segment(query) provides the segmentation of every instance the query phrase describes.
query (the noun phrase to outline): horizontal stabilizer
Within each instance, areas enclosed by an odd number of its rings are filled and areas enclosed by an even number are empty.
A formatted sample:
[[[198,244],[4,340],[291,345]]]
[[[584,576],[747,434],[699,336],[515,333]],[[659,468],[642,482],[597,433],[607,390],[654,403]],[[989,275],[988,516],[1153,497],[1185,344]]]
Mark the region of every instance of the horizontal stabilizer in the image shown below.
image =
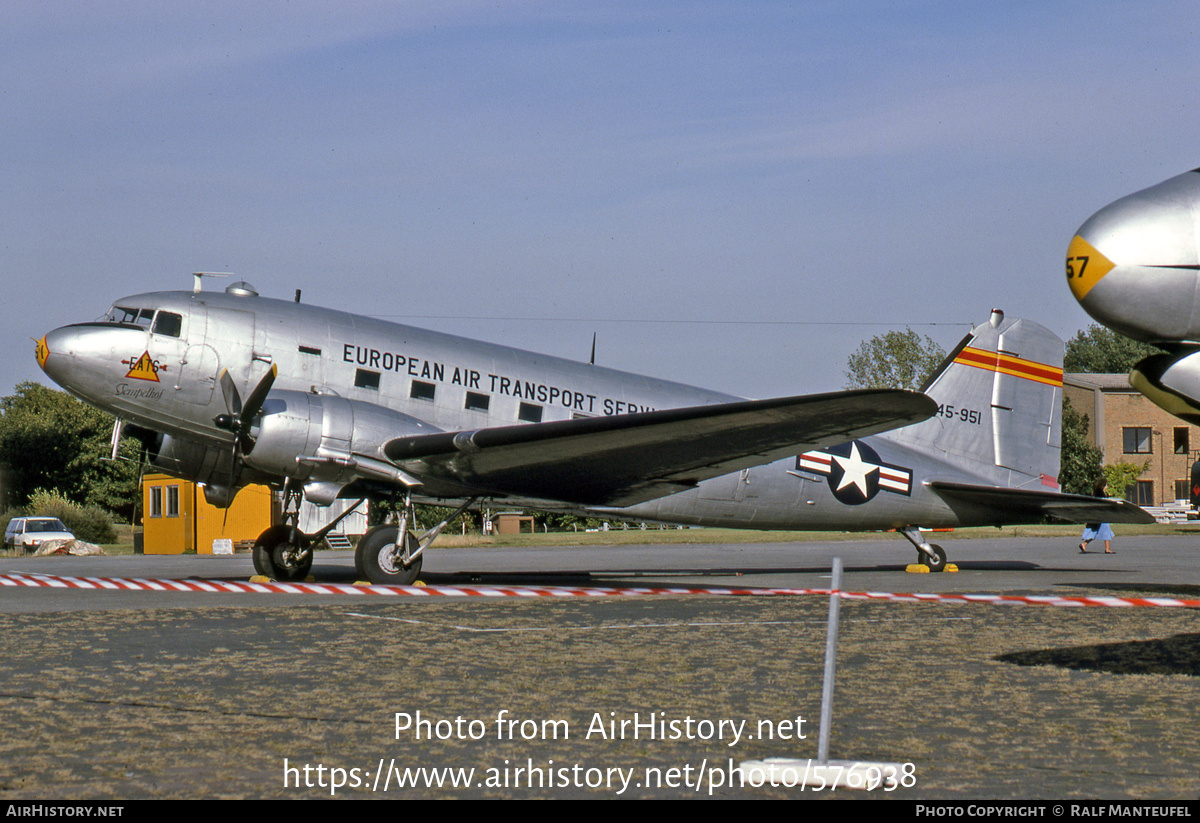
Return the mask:
[[[1156,522],[1152,515],[1128,501],[1114,499],[1036,490],[974,485],[931,480],[928,485],[954,509],[959,505],[992,510],[994,525],[1029,523],[1031,516],[1048,515],[1072,523],[1099,523],[1152,524]]]
[[[927,419],[936,412],[936,403],[923,394],[898,390],[862,390],[856,391],[717,404],[676,409],[396,438],[385,444],[384,455],[406,472],[435,486],[439,481],[470,489],[473,493],[528,497],[587,505],[626,506],[688,489],[709,478]]]

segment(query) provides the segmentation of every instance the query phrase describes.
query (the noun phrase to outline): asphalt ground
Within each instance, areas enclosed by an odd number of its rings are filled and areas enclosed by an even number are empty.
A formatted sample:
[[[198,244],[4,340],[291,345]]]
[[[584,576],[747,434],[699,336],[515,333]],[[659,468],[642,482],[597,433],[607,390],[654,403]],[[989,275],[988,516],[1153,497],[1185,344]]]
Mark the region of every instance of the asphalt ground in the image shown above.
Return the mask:
[[[1194,708],[1200,695],[1200,636],[1194,609],[1093,608],[842,601],[831,757],[897,763],[907,786],[867,793],[730,784],[730,764],[770,757],[815,758],[828,598],[681,596],[568,598],[436,598],[75,591],[0,587],[0,799],[548,797],[779,797],[947,799],[1196,799],[1200,794]],[[1082,554],[1061,539],[953,540],[944,544],[959,574],[905,574],[913,551],[900,539],[828,543],[549,549],[432,550],[426,569],[430,584],[829,586],[829,558],[844,557],[846,590],[1200,597],[1195,537],[1120,538],[1116,555]],[[248,578],[248,557],[0,558],[0,571],[126,577]],[[350,556],[323,552],[314,569],[320,581],[352,580]]]

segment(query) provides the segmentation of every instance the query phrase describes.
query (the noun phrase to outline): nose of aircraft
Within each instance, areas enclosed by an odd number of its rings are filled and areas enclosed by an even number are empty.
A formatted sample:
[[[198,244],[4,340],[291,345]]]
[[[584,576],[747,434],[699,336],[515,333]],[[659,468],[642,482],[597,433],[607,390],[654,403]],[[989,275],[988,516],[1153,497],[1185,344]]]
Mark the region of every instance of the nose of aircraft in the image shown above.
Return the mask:
[[[36,342],[35,354],[39,367],[53,380],[60,385],[65,385],[65,380],[69,371],[70,362],[73,358],[73,348],[68,327],[63,327],[49,332]]]
[[[1066,260],[1066,277],[1072,293],[1089,314],[1101,323],[1133,338],[1156,342],[1200,339],[1200,316],[1197,300],[1200,277],[1200,169],[1178,176],[1106,206],[1086,221],[1070,243]]]

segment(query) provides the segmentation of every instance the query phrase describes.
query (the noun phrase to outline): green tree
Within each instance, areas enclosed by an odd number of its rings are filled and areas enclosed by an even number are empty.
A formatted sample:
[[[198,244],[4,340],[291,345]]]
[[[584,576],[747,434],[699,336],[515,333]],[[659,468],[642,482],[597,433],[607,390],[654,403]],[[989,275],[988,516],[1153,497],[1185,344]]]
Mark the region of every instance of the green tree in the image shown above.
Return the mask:
[[[903,332],[893,330],[864,341],[856,352],[848,357],[845,388],[888,388],[919,389],[946,357],[944,349],[928,336],[923,337],[906,327]]]
[[[1129,372],[1136,363],[1146,357],[1161,352],[1158,348],[1150,344],[1133,340],[1102,326],[1092,324],[1085,330],[1081,330],[1067,343],[1064,359],[1064,371],[1070,373],[1093,373],[1112,374]]]
[[[108,460],[113,418],[80,402],[66,393],[31,382],[24,382],[15,387],[15,393],[0,399],[0,465],[4,466],[9,506],[25,506],[36,489],[58,492],[64,498],[80,505],[92,505],[125,515],[131,513],[137,494],[137,448],[129,437],[122,444],[122,455],[131,459],[115,462]]]
[[[1114,467],[1101,467],[1101,451],[1087,439],[1088,416],[1074,412],[1064,397],[1061,462],[1059,481],[1064,491],[1090,495],[1102,473],[1109,476],[1108,496],[1122,497],[1124,493],[1123,471]],[[1104,327],[1092,323],[1086,330],[1081,330],[1067,343],[1064,358],[1064,371],[1070,373],[1116,374],[1129,372],[1137,362],[1160,351],[1155,346],[1133,340]],[[1077,433],[1082,420],[1082,436]],[[1111,474],[1109,468],[1117,470]],[[1142,473],[1140,468],[1135,477]]]
[[[1147,460],[1143,463],[1120,462],[1115,464],[1105,465],[1103,469],[1107,485],[1106,493],[1109,497],[1124,498],[1126,492],[1149,467],[1151,461]]]
[[[1102,451],[1089,440],[1090,421],[1087,415],[1074,410],[1069,400],[1064,398],[1063,406],[1061,439],[1062,445],[1060,469],[1058,479],[1062,491],[1077,494],[1091,494],[1102,472]]]

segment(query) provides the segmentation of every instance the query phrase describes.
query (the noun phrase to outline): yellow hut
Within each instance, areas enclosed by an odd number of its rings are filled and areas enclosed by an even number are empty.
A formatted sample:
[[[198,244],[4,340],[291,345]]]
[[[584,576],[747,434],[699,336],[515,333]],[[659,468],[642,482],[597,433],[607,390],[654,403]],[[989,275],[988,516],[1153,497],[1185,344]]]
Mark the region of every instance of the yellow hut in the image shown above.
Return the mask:
[[[214,540],[227,539],[236,544],[247,541],[252,542],[272,524],[274,500],[271,490],[265,486],[251,485],[240,490],[227,511],[207,504],[202,488],[193,483],[161,474],[147,474],[143,480],[143,549],[145,554],[212,554]]]

